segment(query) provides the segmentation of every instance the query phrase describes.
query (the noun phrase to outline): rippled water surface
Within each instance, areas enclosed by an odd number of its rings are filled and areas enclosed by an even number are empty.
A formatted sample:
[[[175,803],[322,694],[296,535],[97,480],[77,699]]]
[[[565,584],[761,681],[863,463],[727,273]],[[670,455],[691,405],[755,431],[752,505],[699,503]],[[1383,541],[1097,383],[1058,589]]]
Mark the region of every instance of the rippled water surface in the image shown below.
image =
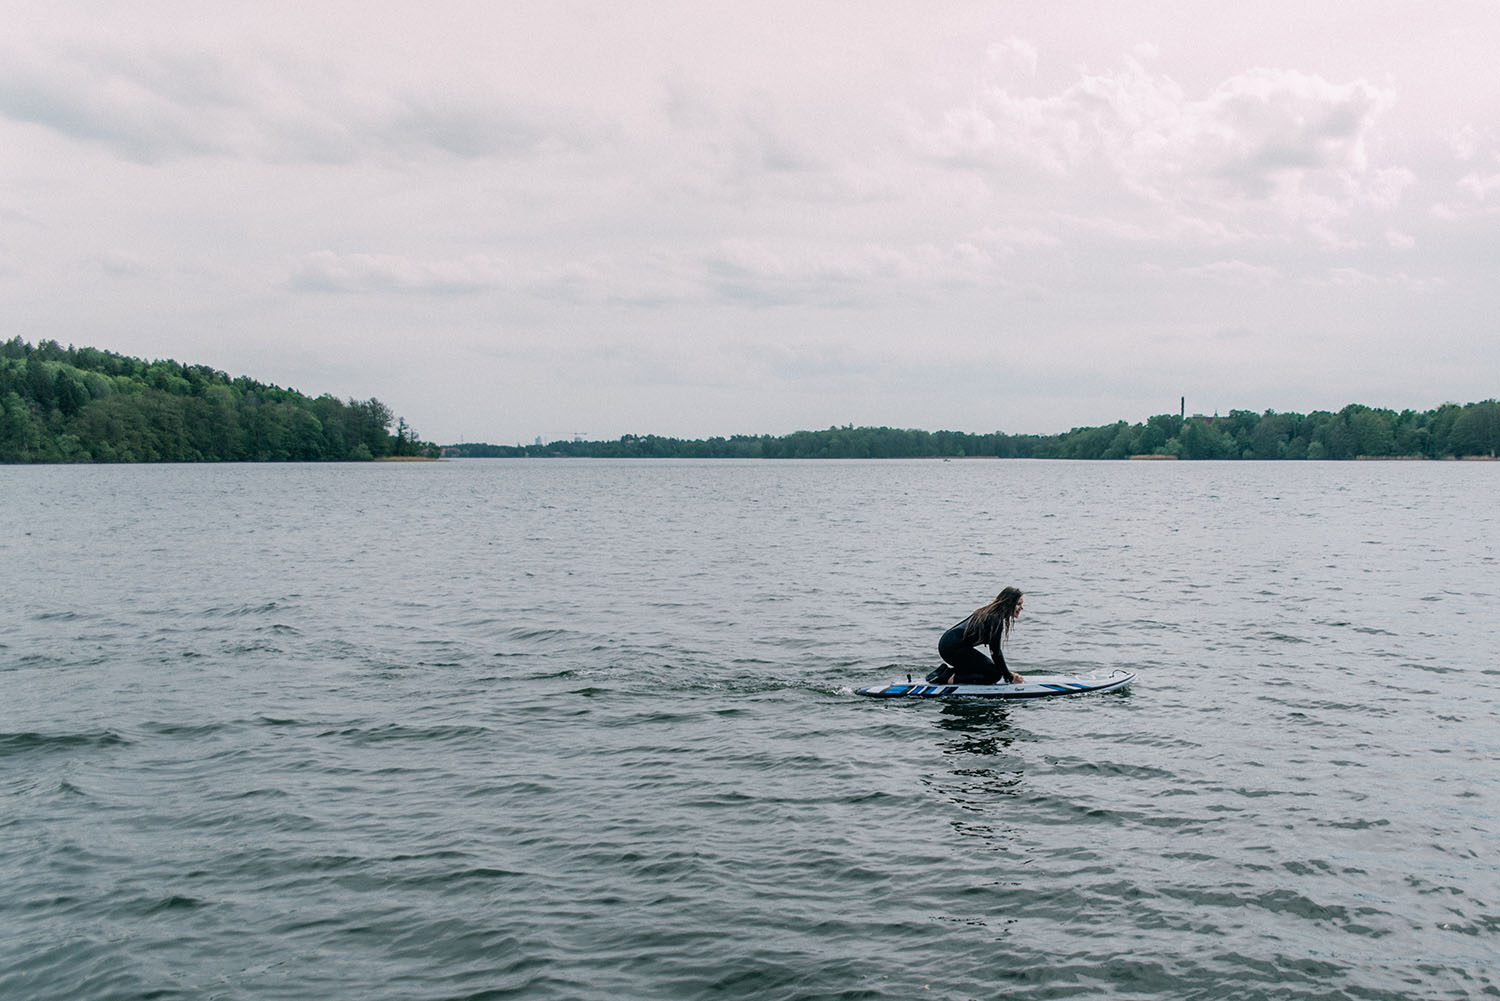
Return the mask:
[[[1235,998],[1453,999],[1500,996],[1500,563],[1500,465],[1489,463],[638,462],[502,460],[397,465],[0,468],[0,999]],[[1008,655],[1021,672],[1139,671],[1133,691],[1021,705],[860,699],[851,689],[929,671],[940,632],[1007,583],[1028,591]]]

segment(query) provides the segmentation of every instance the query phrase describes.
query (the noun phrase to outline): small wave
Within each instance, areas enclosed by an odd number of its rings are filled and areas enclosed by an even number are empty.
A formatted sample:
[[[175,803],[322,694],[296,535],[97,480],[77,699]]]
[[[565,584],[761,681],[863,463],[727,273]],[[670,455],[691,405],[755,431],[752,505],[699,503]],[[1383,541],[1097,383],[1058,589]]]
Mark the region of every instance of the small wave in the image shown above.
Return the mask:
[[[1162,896],[1181,900],[1200,907],[1220,907],[1235,910],[1249,906],[1271,914],[1334,924],[1344,924],[1353,920],[1354,914],[1348,906],[1335,903],[1323,903],[1293,889],[1277,888],[1256,891],[1250,888],[1238,893],[1234,887],[1185,886],[1181,887],[1164,887],[1159,890]]]
[[[11,733],[0,733],[0,757],[37,752],[45,752],[86,748],[107,748],[127,745],[131,742],[110,729],[71,734],[48,734],[30,731]]]
[[[197,898],[179,894],[172,894],[155,900],[143,902],[140,908],[140,912],[145,915],[151,915],[179,911],[195,910],[207,906],[207,902]]]
[[[237,802],[250,802],[268,799],[275,800],[291,799],[292,794],[282,789],[271,787],[264,787],[212,795],[207,798],[212,801]]]
[[[1170,780],[1175,779],[1175,774],[1168,770],[1147,765],[1105,761],[1058,761],[1053,765],[1052,772],[1058,775],[1076,774],[1097,776],[1124,777],[1139,780],[1149,780],[1153,779]]]
[[[395,741],[444,742],[492,736],[493,731],[485,727],[469,725],[439,725],[424,727],[392,723],[379,726],[367,727],[356,726],[321,732],[318,737],[340,737],[347,738],[360,745]]]
[[[432,886],[444,887],[450,889],[464,887],[471,884],[504,881],[524,878],[525,874],[517,870],[488,866],[475,866],[436,874],[426,874],[410,877],[402,881],[406,885],[418,888]]]
[[[1349,820],[1319,822],[1319,826],[1350,830],[1362,830],[1387,827],[1391,826],[1391,822],[1385,818],[1369,819],[1356,818]]]
[[[212,723],[193,724],[162,722],[147,722],[141,725],[143,730],[162,736],[192,738],[209,736],[220,732],[225,729],[224,725],[216,722]]]
[[[1426,664],[1407,662],[1401,665],[1402,670],[1416,670],[1436,674],[1466,673],[1464,668],[1457,667],[1451,667],[1435,664]],[[1496,673],[1490,670],[1481,673]]]
[[[552,640],[572,635],[568,630],[553,628],[527,627],[514,627],[503,632],[503,638],[510,641],[521,641],[526,642]]]
[[[245,643],[237,643],[224,647],[225,652],[234,655],[241,655],[263,653],[279,655],[285,653],[281,648],[269,642],[256,641]]]
[[[206,609],[201,613],[206,616],[225,617],[239,617],[272,614],[282,610],[286,607],[275,600],[256,605],[219,606]]]
[[[1379,702],[1359,703],[1349,703],[1318,699],[1286,699],[1267,694],[1260,697],[1262,702],[1291,708],[1287,715],[1302,722],[1335,728],[1346,728],[1349,724],[1345,718],[1350,714],[1371,715],[1385,717],[1400,715],[1400,710]],[[1316,719],[1310,714],[1314,712],[1329,715],[1329,720]]]

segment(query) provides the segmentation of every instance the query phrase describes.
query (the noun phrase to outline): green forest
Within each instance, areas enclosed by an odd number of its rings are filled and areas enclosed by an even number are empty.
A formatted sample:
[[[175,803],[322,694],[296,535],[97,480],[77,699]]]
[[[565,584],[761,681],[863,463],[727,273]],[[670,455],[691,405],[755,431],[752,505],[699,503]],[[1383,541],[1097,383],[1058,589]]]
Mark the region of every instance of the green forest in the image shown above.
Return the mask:
[[[419,440],[416,432],[377,399],[342,401],[326,394],[312,399],[296,391],[228,375],[205,366],[165,361],[144,361],[93,348],[62,347],[46,339],[33,347],[18,337],[0,344],[0,462],[142,462],[370,460],[393,457],[437,456],[437,446]]]
[[[332,461],[435,456],[440,452],[377,399],[342,401],[327,394],[314,397],[197,365],[135,359],[91,347],[76,348],[45,339],[34,347],[17,337],[0,344],[0,462]],[[1378,409],[1358,404],[1305,414],[1233,410],[1226,416],[1156,415],[1142,422],[1076,428],[1058,435],[1004,434],[846,426],[788,434],[687,439],[634,434],[608,441],[558,441],[524,447],[472,443],[443,447],[441,454],[458,457],[742,458],[863,458],[964,457],[1115,459],[1149,456],[1194,460],[1223,459],[1494,458],[1500,451],[1500,401],[1447,403],[1428,411]]]
[[[1440,458],[1494,457],[1500,448],[1500,402],[1493,400],[1461,406],[1450,402],[1430,411],[1393,411],[1352,404],[1336,412],[1290,413],[1234,411],[1222,417],[1159,415],[1142,422],[1078,428],[1056,435],[971,434],[959,432],[847,426],[775,436],[739,436],[691,440],[645,435],[626,435],[615,441],[561,441],[529,446],[466,444],[445,447],[444,455],[463,457],[547,457],[839,458],[982,457],[1074,459],[1123,459],[1149,455],[1193,460],[1274,459]]]

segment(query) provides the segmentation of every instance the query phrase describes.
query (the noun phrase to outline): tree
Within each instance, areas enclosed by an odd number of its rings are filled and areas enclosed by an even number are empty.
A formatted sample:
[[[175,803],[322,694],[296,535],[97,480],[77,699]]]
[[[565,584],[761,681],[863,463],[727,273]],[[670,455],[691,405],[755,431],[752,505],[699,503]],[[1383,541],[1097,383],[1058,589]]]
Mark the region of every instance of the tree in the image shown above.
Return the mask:
[[[1500,452],[1500,402],[1492,399],[1465,408],[1455,419],[1451,435],[1452,453],[1459,456],[1480,455],[1497,456]]]
[[[387,431],[394,418],[392,411],[377,399],[371,398],[365,401],[350,400],[348,406],[350,412],[348,423],[350,441],[356,445],[363,444],[372,457],[391,455],[392,443]]]
[[[0,462],[26,462],[30,457],[30,452],[36,441],[32,426],[32,419],[29,407],[17,392],[9,391],[0,401]]]
[[[1395,453],[1395,413],[1388,410],[1376,410],[1360,405],[1350,405],[1340,412],[1340,416],[1347,425],[1354,455],[1378,457],[1389,456]]]
[[[1262,460],[1277,459],[1286,457],[1293,434],[1294,426],[1291,416],[1267,410],[1260,418],[1250,436],[1247,457]]]
[[[1357,443],[1346,420],[1337,415],[1316,412],[1313,416],[1320,419],[1312,436],[1312,443],[1319,446],[1318,453],[1315,457],[1313,447],[1309,447],[1309,458],[1323,458],[1339,460],[1355,458]]]
[[[1453,442],[1453,431],[1457,421],[1464,409],[1458,405],[1450,402],[1443,404],[1433,411],[1428,422],[1431,442],[1429,455],[1434,458],[1447,455],[1457,455]]]
[[[58,410],[65,416],[72,417],[90,400],[90,394],[82,381],[71,367],[64,368],[60,367],[55,374],[53,390],[54,399]]]
[[[1181,458],[1193,460],[1230,458],[1234,450],[1234,440],[1222,430],[1215,427],[1213,422],[1205,418],[1193,418],[1186,422],[1178,439]]]
[[[55,374],[52,368],[41,358],[40,354],[33,354],[26,362],[24,390],[31,403],[42,413],[52,409],[55,394],[54,385]]]
[[[293,461],[318,461],[325,457],[325,443],[323,429],[320,421],[308,410],[288,405],[289,428],[286,445],[289,456]]]

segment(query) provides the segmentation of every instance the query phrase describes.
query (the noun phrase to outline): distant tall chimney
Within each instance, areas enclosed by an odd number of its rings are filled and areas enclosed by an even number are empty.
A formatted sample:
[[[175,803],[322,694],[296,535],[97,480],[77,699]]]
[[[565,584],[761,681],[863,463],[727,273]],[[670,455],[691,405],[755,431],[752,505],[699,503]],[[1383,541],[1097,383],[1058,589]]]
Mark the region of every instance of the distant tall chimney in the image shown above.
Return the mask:
[[[1185,420],[1185,395],[1181,397],[1180,404],[1180,418]]]

